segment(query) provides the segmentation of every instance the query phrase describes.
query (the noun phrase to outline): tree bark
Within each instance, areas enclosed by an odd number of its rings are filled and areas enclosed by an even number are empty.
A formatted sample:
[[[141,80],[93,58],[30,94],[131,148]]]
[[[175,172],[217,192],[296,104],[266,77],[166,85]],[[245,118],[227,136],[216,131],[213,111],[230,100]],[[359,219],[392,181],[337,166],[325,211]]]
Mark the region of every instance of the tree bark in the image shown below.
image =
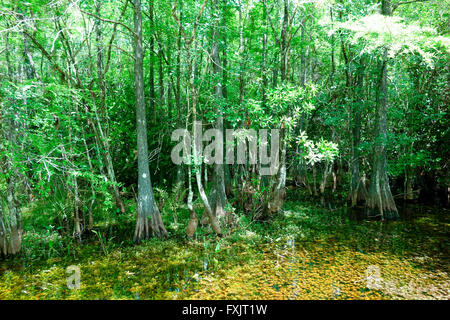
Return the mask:
[[[366,188],[365,183],[360,174],[360,151],[359,151],[361,139],[361,125],[362,103],[364,100],[362,96],[363,95],[364,63],[365,63],[363,58],[361,58],[356,78],[356,86],[354,91],[353,108],[353,120],[352,133],[353,137],[352,146],[352,161],[351,165],[352,169],[351,192],[350,191],[351,203],[351,207],[355,206],[359,203],[364,203],[367,199],[368,194]]]
[[[216,120],[216,129],[220,131],[223,136],[224,129],[222,104],[223,106],[223,96],[222,85],[220,82],[222,69],[219,54],[219,25],[217,20],[214,25],[212,47],[213,72],[216,80],[215,90],[216,102],[218,118]],[[216,163],[213,177],[215,200],[212,205],[215,216],[220,218],[226,216],[225,208],[227,200],[226,196],[225,187],[224,165],[221,163]],[[213,5],[213,12],[218,12],[218,0],[214,0]]]
[[[285,127],[283,122],[281,125],[279,140],[280,156],[280,161],[278,170],[272,190],[271,196],[268,205],[267,210],[270,215],[276,213],[280,211],[283,204],[286,192],[285,190],[286,182],[286,148],[287,146],[285,138]]]
[[[142,36],[142,23],[141,0],[134,0],[134,45],[135,67],[134,73],[135,77],[136,110],[137,124],[137,137],[138,159],[138,200],[137,207],[138,209],[134,237],[134,241],[139,241],[152,236],[163,238],[167,237],[167,232],[162,221],[161,215],[155,201],[153,193],[149,169],[146,116],[143,81],[143,59]]]
[[[267,41],[268,37],[267,32],[267,0],[264,0],[263,15],[264,30],[263,39],[263,49],[262,70],[262,80],[263,78],[262,85],[262,107],[266,109],[266,98],[267,100],[266,92],[268,84],[267,73]]]
[[[376,131],[376,139],[380,141],[376,143],[373,157],[373,161],[371,181],[367,203],[367,217],[374,217],[379,216],[383,219],[396,219],[399,215],[390,189],[388,175],[386,149],[387,127],[388,87],[387,89],[388,73],[387,69],[388,61],[388,49],[384,47],[381,65],[381,72],[379,88],[379,97],[377,103],[377,109],[376,114],[377,118]],[[382,0],[382,14],[389,17],[391,14],[390,0]]]
[[[281,55],[280,60],[280,69],[281,81],[283,82],[285,81],[287,76],[286,72],[287,66],[287,30],[289,19],[289,0],[284,0],[284,8],[283,23],[280,40],[280,51]]]
[[[154,59],[154,38],[153,34],[152,35],[149,40],[150,42],[150,67],[149,65],[150,73],[149,75],[150,79],[150,90],[149,94],[150,106],[150,114],[153,114],[153,120],[156,119],[156,105],[155,82]],[[154,20],[153,16],[154,8],[153,9],[154,0],[150,0],[149,16],[151,32],[154,33]]]

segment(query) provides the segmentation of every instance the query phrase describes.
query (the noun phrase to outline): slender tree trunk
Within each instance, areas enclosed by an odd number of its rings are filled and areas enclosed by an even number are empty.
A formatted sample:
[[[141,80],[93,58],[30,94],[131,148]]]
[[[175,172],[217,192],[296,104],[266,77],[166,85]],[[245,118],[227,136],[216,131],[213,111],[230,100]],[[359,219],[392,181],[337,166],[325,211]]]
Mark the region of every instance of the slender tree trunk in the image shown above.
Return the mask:
[[[163,50],[161,41],[159,38],[158,48],[158,52],[159,72],[159,78],[158,76],[159,84],[159,108],[163,108],[165,100],[164,80],[163,60]]]
[[[190,213],[190,218],[188,222],[188,225],[186,229],[186,234],[188,238],[192,238],[197,228],[198,224],[198,218],[195,211],[193,207],[193,200],[192,177],[192,172],[190,164],[188,167],[188,181],[189,189],[187,204],[188,209]]]
[[[404,199],[407,200],[412,200],[414,199],[413,188],[413,178],[412,169],[410,165],[409,164],[405,170],[405,182]]]
[[[332,88],[334,84],[335,66],[335,43],[334,30],[332,30],[333,32],[331,38],[331,72],[330,77],[331,81],[331,86]],[[333,7],[330,7],[330,17],[332,25],[332,29],[333,27],[334,20],[333,15]]]
[[[212,49],[213,71],[216,81],[215,90],[216,102],[218,118],[216,120],[216,129],[220,131],[223,135],[224,130],[223,117],[223,112],[222,108],[223,104],[223,95],[222,86],[220,82],[222,68],[221,67],[221,63],[219,55],[219,26],[218,21],[214,24]],[[224,217],[226,213],[225,208],[227,200],[226,196],[225,187],[224,165],[221,163],[215,163],[214,178],[213,176],[214,186],[215,200],[213,204],[213,213],[218,217]],[[214,0],[213,5],[213,12],[218,11],[218,0]]]
[[[301,52],[300,59],[300,86],[303,87],[304,87],[306,83],[307,69],[306,64],[307,66],[306,59],[306,49],[307,48],[303,47]],[[301,42],[304,47],[305,45],[305,28],[302,24],[301,29]]]
[[[7,217],[2,211],[2,200],[0,197],[0,251],[4,256],[9,255],[14,255],[20,252],[22,239],[22,230],[21,211],[16,195],[14,176],[7,179],[6,198],[8,212]],[[9,170],[13,170],[8,159],[7,162],[7,166]]]
[[[228,49],[227,44],[227,21],[226,19],[228,10],[227,9],[227,0],[223,0],[222,4],[223,6],[222,17],[222,27],[224,31],[222,33],[223,42],[222,55],[222,66],[223,64],[222,73],[222,94],[224,99],[226,100],[227,98],[228,71],[227,70],[228,63],[227,52]],[[224,163],[225,192],[227,196],[232,196],[233,194],[232,186],[231,181],[231,175],[229,165],[226,163]]]
[[[143,76],[143,59],[142,36],[142,23],[141,0],[134,0],[134,45],[135,67],[134,73],[135,77],[136,110],[137,124],[137,137],[138,159],[138,200],[137,207],[138,209],[134,237],[134,241],[138,241],[153,236],[163,238],[167,237],[167,232],[162,221],[161,215],[155,201],[153,193],[149,168],[147,134],[146,114],[144,97]]]
[[[317,169],[316,171],[316,167],[317,166],[313,165],[313,192],[314,196],[317,196],[318,195],[317,191],[316,176],[317,174],[316,173]]]
[[[36,71],[35,65],[30,49],[30,40],[24,33],[24,40],[23,38],[24,46],[24,63],[25,67],[26,77],[29,80],[35,78],[39,82],[41,82],[40,78],[37,72]]]
[[[279,141],[280,157],[279,167],[272,190],[271,197],[268,203],[268,210],[269,214],[273,214],[279,212],[284,202],[285,195],[286,193],[285,189],[286,183],[286,150],[287,144],[285,138],[285,128],[284,123],[282,123],[280,131]]]
[[[244,30],[244,24],[242,12],[242,5],[243,4],[239,3],[239,26],[240,30],[239,32],[240,36],[239,41],[239,54],[240,58],[239,67],[239,103],[242,104],[244,97],[244,86],[245,88],[244,79],[244,70],[245,66],[244,57],[244,34],[243,28]]]
[[[281,157],[278,171],[273,188],[270,201],[268,203],[268,209],[269,215],[280,211],[284,201],[286,190],[285,192],[286,180],[286,151],[287,145],[285,139],[285,126],[283,122],[281,125],[279,145],[280,151],[280,157]],[[287,78],[287,72],[286,74],[287,66],[287,30],[289,19],[289,0],[283,0],[284,6],[283,25],[280,38],[280,68],[281,80],[284,84]],[[277,77],[274,73],[274,79]]]
[[[153,122],[156,118],[156,105],[155,82],[154,59],[154,36],[152,35],[149,40],[150,42],[150,67],[149,65],[150,73],[149,75],[150,79],[150,91],[149,95],[150,105],[150,114],[153,115],[151,122]],[[154,0],[150,0],[149,16],[151,32],[154,33],[154,20],[153,16],[154,10]]]
[[[352,161],[351,166],[352,170],[351,191],[351,206],[353,207],[360,203],[366,202],[368,196],[365,184],[360,174],[360,162],[361,162],[359,149],[361,140],[361,125],[362,103],[364,100],[363,96],[364,62],[364,58],[360,58],[359,70],[357,70],[356,82],[356,86],[354,90],[353,111],[353,120],[352,133],[353,137],[352,146]]]
[[[202,183],[201,172],[201,159],[198,157],[201,153],[201,141],[195,141],[198,140],[194,138],[193,149],[194,157],[194,163],[197,167],[195,171],[196,180],[199,193],[201,199],[203,203],[212,228],[215,233],[221,234],[221,229],[216,217],[211,206],[208,198],[206,194]],[[193,125],[193,136],[196,137],[201,130],[201,124],[199,129],[197,123],[196,107],[197,101],[193,78],[194,77],[192,65],[192,61],[190,55],[190,47],[188,50],[188,68],[190,77],[189,82],[189,86],[191,89],[192,103]]]
[[[177,54],[176,77],[176,92],[175,96],[177,111],[177,124],[180,128],[182,123],[181,121],[182,117],[181,94],[181,51],[182,29],[181,24],[183,20],[183,12],[180,5],[180,24],[178,32],[177,41]],[[177,166],[176,186],[180,186],[183,184],[184,180],[185,173],[184,166],[181,164]],[[180,190],[181,193],[181,187]]]
[[[8,246],[8,231],[3,221],[3,214],[4,216],[3,209],[3,205],[1,197],[0,200],[0,254],[1,256],[5,256],[9,253]]]
[[[9,80],[12,81],[13,81],[14,77],[13,78],[14,71],[11,62],[10,58],[9,39],[9,31],[6,31],[4,36],[5,46],[5,57],[8,75]],[[9,25],[8,23],[6,24],[7,30],[9,29]]]
[[[281,81],[283,82],[285,81],[287,76],[286,72],[287,68],[287,30],[289,19],[289,0],[284,0],[284,9],[283,22],[280,40],[280,55],[281,53],[280,62],[280,69]]]
[[[263,17],[264,28],[263,41],[263,51],[262,72],[263,83],[262,92],[262,107],[266,109],[266,92],[268,84],[267,73],[267,41],[268,37],[267,32],[267,0],[264,0]]]
[[[101,109],[102,117],[104,116],[105,94],[105,89],[103,75],[103,49],[102,42],[101,21],[98,19],[96,19],[95,24],[96,43],[97,59],[97,73],[100,96],[100,105]],[[96,14],[100,17],[101,5],[102,1],[96,0],[95,5]]]
[[[325,168],[323,174],[322,180],[319,189],[320,187],[320,191],[321,195],[323,195],[325,191],[328,178],[331,173],[333,167],[333,163],[328,161],[327,161],[325,165]]]
[[[20,252],[22,239],[22,222],[20,205],[16,196],[16,186],[18,174],[16,170],[11,162],[12,160],[8,155],[3,158],[0,158],[0,174],[4,176],[7,172],[9,176],[6,180],[6,193],[7,215],[3,210],[3,200],[0,196],[0,251],[4,256],[9,255],[14,255]],[[0,138],[10,141],[11,145],[15,145],[14,130],[15,126],[12,119],[5,129],[2,125],[2,120],[5,119],[2,114],[2,110],[0,107]]]
[[[188,37],[185,32],[179,19],[173,10],[172,15],[178,24],[184,36],[186,53],[188,81],[188,95],[187,100],[189,105],[190,100],[192,103],[193,133],[194,138],[193,141],[193,151],[194,165],[197,166],[195,174],[199,193],[210,221],[213,231],[221,235],[221,228],[214,214],[213,213],[201,181],[201,161],[198,156],[199,156],[201,148],[201,141],[195,141],[200,128],[197,128],[196,114],[197,94],[194,81],[196,71],[193,67],[193,60],[191,56],[191,50],[192,44],[196,39],[196,31],[198,23],[208,0],[204,0],[196,20],[193,27],[192,35]],[[191,218],[188,225],[196,224],[197,217],[191,206],[190,210],[191,214]],[[192,198],[188,197],[188,208],[190,205],[189,198],[192,204]],[[187,235],[191,234],[192,230],[187,230]],[[175,8],[178,4],[178,0],[175,4]],[[189,165],[189,176],[191,171]]]

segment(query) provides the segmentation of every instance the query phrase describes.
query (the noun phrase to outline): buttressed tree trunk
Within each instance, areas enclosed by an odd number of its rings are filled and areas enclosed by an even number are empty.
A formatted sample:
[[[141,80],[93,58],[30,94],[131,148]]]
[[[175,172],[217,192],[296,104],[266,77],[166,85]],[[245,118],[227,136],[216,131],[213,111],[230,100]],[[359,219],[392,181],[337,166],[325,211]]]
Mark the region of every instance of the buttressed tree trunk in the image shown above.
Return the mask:
[[[152,188],[148,159],[147,129],[144,97],[143,78],[143,59],[142,36],[142,25],[141,0],[134,0],[134,32],[135,76],[135,84],[136,106],[137,128],[138,166],[138,200],[137,207],[138,209],[134,237],[134,241],[138,241],[153,236],[163,238],[167,237],[167,232],[162,221],[161,215],[154,199]]]
[[[369,194],[367,202],[367,217],[374,217],[379,216],[383,219],[394,219],[398,218],[398,212],[392,195],[390,189],[387,168],[386,143],[387,133],[387,108],[388,104],[387,79],[387,73],[388,55],[387,48],[384,48],[381,69],[381,73],[379,89],[379,97],[377,103],[377,108],[376,115],[377,119],[376,128],[376,133],[375,137],[378,141],[376,144],[373,157],[373,168],[370,185]],[[382,14],[386,16],[391,16],[391,11],[390,0],[382,0]]]

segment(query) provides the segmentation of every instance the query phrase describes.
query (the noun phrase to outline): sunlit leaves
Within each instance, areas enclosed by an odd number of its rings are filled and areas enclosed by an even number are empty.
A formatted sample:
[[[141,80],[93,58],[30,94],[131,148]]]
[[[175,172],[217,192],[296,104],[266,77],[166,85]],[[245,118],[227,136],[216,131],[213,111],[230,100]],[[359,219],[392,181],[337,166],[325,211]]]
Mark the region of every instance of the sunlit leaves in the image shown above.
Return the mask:
[[[399,17],[391,17],[378,14],[372,14],[355,20],[351,20],[338,24],[339,28],[351,31],[353,33],[351,38],[353,43],[357,43],[361,39],[365,40],[365,45],[364,52],[372,52],[382,47],[389,47],[389,56],[393,57],[398,54],[418,52],[431,66],[432,62],[433,53],[428,50],[434,46],[440,45],[450,49],[450,39],[445,36],[439,36],[433,28],[427,27],[423,27],[413,24],[407,24]]]
[[[332,162],[338,154],[338,145],[331,141],[327,141],[323,139],[323,138],[316,142],[310,140],[304,131],[302,131],[299,136],[297,142],[301,150],[300,157],[306,159],[308,164],[313,165],[316,163],[323,161],[327,161]]]

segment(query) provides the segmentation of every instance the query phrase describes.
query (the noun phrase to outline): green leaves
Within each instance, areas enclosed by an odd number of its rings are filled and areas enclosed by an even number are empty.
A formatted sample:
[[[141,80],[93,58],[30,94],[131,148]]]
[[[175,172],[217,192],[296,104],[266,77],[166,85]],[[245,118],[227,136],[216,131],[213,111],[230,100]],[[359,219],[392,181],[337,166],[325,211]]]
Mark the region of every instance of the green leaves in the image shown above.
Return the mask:
[[[392,17],[386,16],[376,13],[355,20],[351,20],[344,22],[338,24],[338,27],[352,32],[351,41],[354,44],[363,39],[365,44],[364,52],[371,53],[381,48],[387,47],[389,50],[389,56],[392,58],[400,54],[405,54],[418,53],[424,58],[428,65],[432,65],[433,61],[433,52],[429,50],[437,46],[442,46],[446,48],[447,52],[450,52],[450,38],[446,36],[437,35],[436,30],[430,27],[423,27],[416,24],[406,24],[401,17]]]
[[[322,137],[318,142],[311,141],[303,130],[298,137],[297,140],[298,145],[301,150],[300,155],[300,159],[305,159],[309,165],[313,165],[322,161],[326,161],[331,162],[335,159],[338,154],[338,145],[333,142],[324,140]]]

